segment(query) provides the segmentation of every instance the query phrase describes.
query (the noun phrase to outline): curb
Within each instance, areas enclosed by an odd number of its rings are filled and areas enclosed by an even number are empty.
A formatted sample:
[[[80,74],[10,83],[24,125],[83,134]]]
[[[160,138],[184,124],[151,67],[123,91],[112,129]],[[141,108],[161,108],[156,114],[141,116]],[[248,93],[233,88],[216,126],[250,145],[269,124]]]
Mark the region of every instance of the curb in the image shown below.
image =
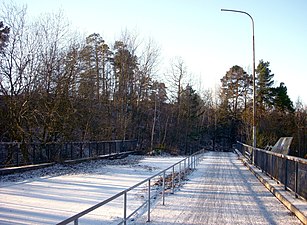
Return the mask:
[[[282,194],[278,189],[273,186],[264,178],[257,172],[254,170],[253,166],[248,163],[247,160],[245,160],[240,152],[236,149],[235,148],[235,153],[239,155],[240,157],[240,159],[243,163],[256,177],[275,197],[293,213],[303,224],[307,225],[307,214],[306,214],[297,207]]]

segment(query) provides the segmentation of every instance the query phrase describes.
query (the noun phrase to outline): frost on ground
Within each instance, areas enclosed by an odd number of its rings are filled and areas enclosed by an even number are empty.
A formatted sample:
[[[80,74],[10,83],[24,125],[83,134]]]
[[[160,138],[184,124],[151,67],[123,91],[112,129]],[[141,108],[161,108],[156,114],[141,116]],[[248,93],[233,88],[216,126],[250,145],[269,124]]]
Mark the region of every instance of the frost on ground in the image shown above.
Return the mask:
[[[14,182],[27,180],[41,177],[52,176],[58,176],[71,174],[81,174],[88,173],[99,172],[103,166],[112,165],[134,165],[144,158],[144,156],[130,155],[128,157],[120,159],[110,160],[105,159],[99,160],[94,160],[86,162],[83,162],[75,164],[56,164],[49,167],[34,170],[26,171],[22,173],[10,174],[11,175],[0,176],[0,183],[7,182]]]
[[[0,224],[55,224],[100,202],[139,182],[181,160],[181,157],[150,157],[130,156],[123,160],[101,160],[69,166],[59,165],[46,169],[8,176],[1,178],[0,187]],[[173,194],[167,194],[165,201],[165,206],[161,206],[160,191],[159,186],[153,186],[151,190],[153,195],[151,215],[151,222],[147,224],[147,213],[137,215],[130,219],[128,224],[140,225],[145,224],[157,225],[184,224],[194,225],[207,224],[288,224],[300,224],[297,218],[290,214],[288,210],[248,171],[233,153],[209,152],[204,155],[204,159],[193,173],[189,175],[189,180]],[[119,223],[123,217],[123,197],[118,199],[96,210],[80,219],[78,224],[102,225]],[[147,196],[147,186],[144,185],[128,193],[127,199],[128,205],[128,215],[145,201]]]
[[[106,199],[160,171],[181,160],[183,157],[154,157],[128,156],[127,158],[115,160],[99,160],[70,165],[55,165],[51,167],[10,175],[0,177],[0,224],[55,224],[92,206]],[[123,198],[120,198],[94,211],[88,215],[81,218],[78,224],[117,224],[123,217]],[[128,203],[128,214],[137,207],[141,205],[146,195],[146,185],[129,192],[127,197]]]
[[[146,224],[157,225],[163,224],[166,225],[198,225],[235,224],[262,225],[301,224],[299,220],[289,212],[289,210],[276,199],[238,159],[236,155],[232,153],[214,152],[208,152],[197,169],[189,178],[189,182],[184,185],[181,190],[166,198],[165,207],[158,202],[151,213],[151,222]],[[138,225],[145,224],[147,220],[147,214],[142,216],[133,224]]]

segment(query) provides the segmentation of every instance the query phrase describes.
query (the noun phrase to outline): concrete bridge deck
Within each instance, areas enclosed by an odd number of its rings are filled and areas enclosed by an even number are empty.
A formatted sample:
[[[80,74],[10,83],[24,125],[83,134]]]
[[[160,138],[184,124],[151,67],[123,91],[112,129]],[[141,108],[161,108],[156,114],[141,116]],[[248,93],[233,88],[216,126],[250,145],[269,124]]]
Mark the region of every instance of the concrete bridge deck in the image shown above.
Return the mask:
[[[167,198],[165,206],[161,205],[159,201],[151,213],[151,225],[166,224],[183,224],[187,225],[214,224],[266,224],[270,225],[285,224],[302,224],[269,190],[248,170],[238,158],[236,154],[229,152],[208,152],[201,163],[191,177],[188,183],[183,186],[180,191]],[[144,224],[148,217],[144,216],[136,221],[135,225]]]

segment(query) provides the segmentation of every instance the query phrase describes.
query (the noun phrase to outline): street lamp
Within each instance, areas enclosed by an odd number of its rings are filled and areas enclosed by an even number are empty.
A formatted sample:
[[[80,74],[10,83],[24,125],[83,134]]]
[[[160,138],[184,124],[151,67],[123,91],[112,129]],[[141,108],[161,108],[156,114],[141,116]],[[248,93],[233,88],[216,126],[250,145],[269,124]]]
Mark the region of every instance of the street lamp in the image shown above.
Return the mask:
[[[250,17],[250,18],[252,22],[252,34],[253,42],[252,40],[253,46],[253,147],[256,148],[256,101],[255,96],[256,98],[255,78],[255,46],[254,29],[254,21],[251,15],[246,12],[237,10],[223,9],[221,9],[221,11],[225,11],[229,12],[240,13],[245,14]]]

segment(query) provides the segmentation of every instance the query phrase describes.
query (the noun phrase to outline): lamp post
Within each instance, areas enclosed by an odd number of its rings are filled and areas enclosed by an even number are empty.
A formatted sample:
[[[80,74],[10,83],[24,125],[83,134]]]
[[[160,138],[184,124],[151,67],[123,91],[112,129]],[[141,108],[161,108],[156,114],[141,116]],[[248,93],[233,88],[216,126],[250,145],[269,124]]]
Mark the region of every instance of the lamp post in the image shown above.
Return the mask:
[[[255,78],[255,46],[254,29],[254,21],[251,15],[246,12],[237,10],[223,9],[221,9],[221,11],[225,11],[229,12],[240,13],[245,14],[250,17],[250,18],[252,22],[252,35],[253,53],[253,147],[256,148],[256,98],[255,100],[256,95]]]

